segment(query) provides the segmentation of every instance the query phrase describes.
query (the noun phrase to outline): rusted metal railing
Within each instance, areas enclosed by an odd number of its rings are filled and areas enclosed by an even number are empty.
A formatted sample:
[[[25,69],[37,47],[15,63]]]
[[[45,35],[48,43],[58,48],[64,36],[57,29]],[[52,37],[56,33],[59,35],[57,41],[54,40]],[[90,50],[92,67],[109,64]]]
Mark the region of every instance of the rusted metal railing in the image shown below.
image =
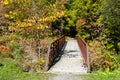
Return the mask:
[[[46,61],[45,69],[46,71],[50,69],[50,68],[53,64],[55,59],[58,57],[59,57],[60,52],[65,43],[65,36],[62,36],[62,37],[58,39],[49,45],[47,54]]]
[[[76,38],[78,42],[78,44],[81,50],[84,60],[84,62],[87,66],[87,72],[90,72],[90,58],[88,50],[88,46],[87,43],[78,36]]]

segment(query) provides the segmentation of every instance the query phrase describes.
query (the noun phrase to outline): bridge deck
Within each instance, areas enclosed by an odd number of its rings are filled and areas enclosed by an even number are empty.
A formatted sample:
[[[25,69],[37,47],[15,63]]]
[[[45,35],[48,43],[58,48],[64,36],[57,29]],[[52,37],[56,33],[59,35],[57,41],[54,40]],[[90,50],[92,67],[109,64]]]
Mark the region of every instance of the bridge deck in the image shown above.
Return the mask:
[[[87,73],[87,69],[83,64],[83,58],[81,53],[81,49],[80,51],[77,41],[78,40],[75,40],[71,39],[73,40],[68,40],[65,46],[64,45],[65,49],[63,50],[63,54],[60,60],[61,61],[59,61],[47,72],[56,73],[74,73],[77,74],[75,73],[79,74],[83,74]]]

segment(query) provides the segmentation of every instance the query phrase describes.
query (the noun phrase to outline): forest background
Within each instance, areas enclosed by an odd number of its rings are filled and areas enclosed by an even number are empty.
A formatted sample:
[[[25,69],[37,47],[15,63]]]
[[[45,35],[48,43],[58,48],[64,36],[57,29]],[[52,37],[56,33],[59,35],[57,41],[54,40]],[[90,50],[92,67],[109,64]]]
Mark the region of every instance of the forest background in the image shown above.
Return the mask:
[[[109,72],[117,70],[119,71],[120,67],[120,0],[1,0],[0,3],[0,69],[6,65],[7,65],[11,66],[8,69],[12,66],[19,68],[21,71],[28,72],[33,72],[44,71],[45,59],[46,54],[47,50],[49,44],[60,37],[60,36],[65,35],[71,37],[75,37],[76,35],[81,36],[81,38],[85,40],[88,44],[91,58],[91,68],[92,72],[101,71],[105,72]],[[7,63],[11,62],[11,64]],[[4,73],[0,73],[1,75]],[[12,71],[11,69],[10,72]]]

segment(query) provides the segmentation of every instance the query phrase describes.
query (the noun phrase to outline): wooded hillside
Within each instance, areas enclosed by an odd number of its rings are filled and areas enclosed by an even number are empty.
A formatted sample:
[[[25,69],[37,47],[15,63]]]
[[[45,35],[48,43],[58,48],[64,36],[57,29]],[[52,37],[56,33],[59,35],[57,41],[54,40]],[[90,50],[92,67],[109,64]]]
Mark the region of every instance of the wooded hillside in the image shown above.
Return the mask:
[[[120,15],[120,0],[1,0],[0,3],[0,63],[0,67],[5,64],[2,61],[3,59],[10,58],[17,61],[13,64],[17,65],[23,71],[27,72],[32,71],[34,72],[44,70],[45,61],[46,59],[45,58],[48,47],[49,44],[58,38],[63,35],[65,35],[69,37],[75,37],[76,35],[80,36],[88,43],[91,59],[91,69],[92,71],[96,71],[100,70],[104,71],[109,69],[109,71],[113,71],[120,68]]]

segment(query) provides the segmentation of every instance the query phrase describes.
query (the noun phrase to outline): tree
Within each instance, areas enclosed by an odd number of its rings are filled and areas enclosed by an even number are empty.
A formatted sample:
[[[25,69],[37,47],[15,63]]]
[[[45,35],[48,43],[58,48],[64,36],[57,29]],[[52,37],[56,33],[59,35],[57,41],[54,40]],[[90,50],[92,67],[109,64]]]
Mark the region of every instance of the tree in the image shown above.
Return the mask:
[[[71,7],[67,9],[69,9],[68,12],[68,18],[69,16],[68,25],[66,26],[71,26],[76,28],[77,29],[79,33],[78,34],[82,36],[84,36],[82,37],[89,39],[87,38],[93,39],[94,37],[95,35],[95,37],[98,36],[96,32],[98,25],[97,23],[96,25],[97,20],[98,20],[101,13],[100,14],[100,9],[103,1],[99,0],[73,0],[75,1],[69,0],[71,1],[69,6]],[[78,21],[83,20],[85,21],[84,25],[80,26],[82,25],[75,25],[79,23],[76,22],[80,22]],[[100,32],[99,30],[98,32]]]
[[[48,0],[3,0],[3,4],[9,7],[7,12],[4,14],[6,19],[12,22],[10,23],[12,23],[14,24],[9,26],[10,30],[12,26],[14,29],[14,26],[13,25],[15,25],[15,28],[17,28],[16,30],[20,28],[18,27],[24,27],[22,28],[30,26],[32,29],[36,28],[36,19],[37,21],[39,30],[43,30],[47,28],[48,28],[48,25],[50,28],[50,24],[57,19],[65,15],[65,8],[63,4],[61,4],[66,2],[64,0],[60,1],[56,1],[54,3],[50,3],[51,1],[55,1],[54,0],[46,1]]]
[[[120,41],[120,0],[105,0],[105,5],[104,3],[103,8],[102,19],[103,17],[102,23],[104,23],[105,27],[105,32],[109,42],[109,44],[115,45],[114,46],[116,53],[119,53],[120,49],[119,50],[120,46],[118,46],[118,44]]]

